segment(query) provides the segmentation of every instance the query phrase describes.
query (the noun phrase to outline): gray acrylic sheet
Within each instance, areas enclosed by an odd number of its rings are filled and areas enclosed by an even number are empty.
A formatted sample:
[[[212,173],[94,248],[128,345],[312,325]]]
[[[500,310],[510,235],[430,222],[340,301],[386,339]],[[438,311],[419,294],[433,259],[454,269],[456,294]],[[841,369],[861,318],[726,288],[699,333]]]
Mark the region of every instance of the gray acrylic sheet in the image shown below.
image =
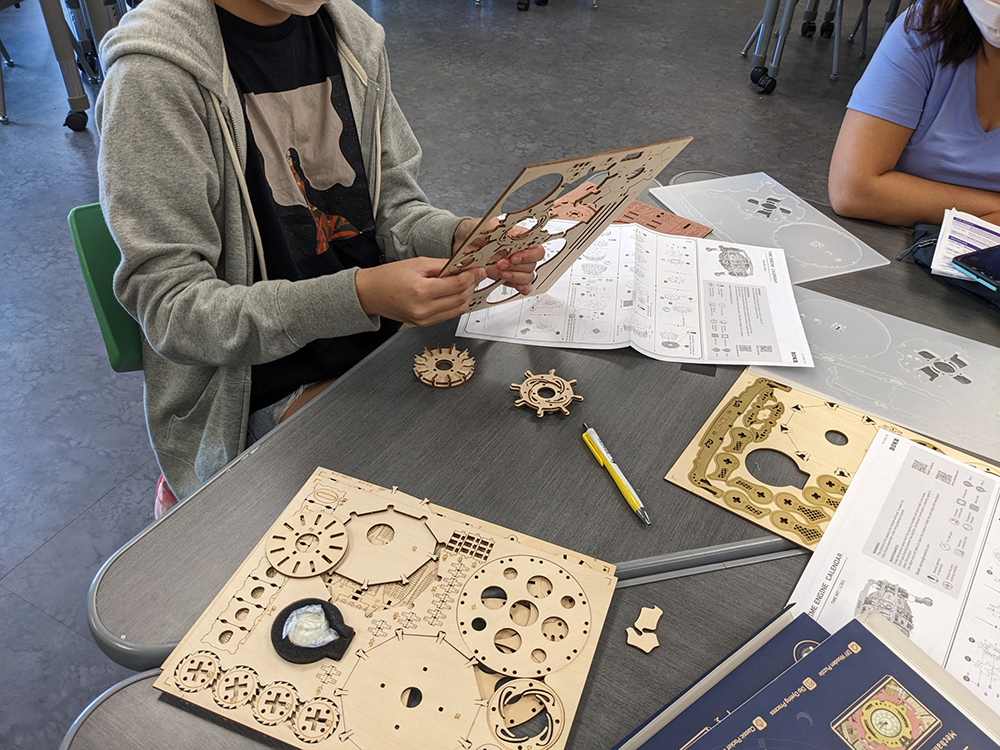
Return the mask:
[[[799,287],[794,292],[815,363],[814,369],[753,367],[753,371],[843,404],[994,461],[1000,461],[1000,349],[976,341]]]
[[[426,346],[451,345],[454,323],[403,331],[237,460],[215,479],[151,527],[110,563],[92,592],[96,617],[122,645],[177,643],[317,466],[404,492],[612,563],[761,536],[758,529],[744,520],[664,480],[664,475],[714,410],[741,370],[720,366],[713,377],[681,370],[679,364],[654,361],[630,350],[599,352],[548,349],[491,342],[473,342],[469,352],[476,357],[475,374],[466,384],[448,390],[425,386],[412,375],[413,357]],[[545,373],[552,369],[565,378],[578,380],[574,388],[585,400],[569,405],[570,415],[553,414],[540,418],[527,408],[517,408],[511,384],[523,381],[526,371]],[[645,504],[653,523],[648,528],[628,507],[607,472],[599,466],[581,439],[583,420],[596,429]]]
[[[649,192],[672,212],[713,228],[712,238],[744,244],[782,248],[785,252],[789,272],[793,285],[882,266],[889,262],[872,248],[825,216],[818,210],[763,172],[654,188]]]
[[[616,744],[730,653],[780,612],[804,568],[805,557],[794,557],[615,591],[567,746],[576,750],[606,750]],[[155,676],[140,679],[103,699],[83,721],[64,750],[105,750],[110,747],[125,747],[143,750],[170,750],[174,748],[229,749],[286,747],[234,724],[200,712],[152,689]],[[648,654],[626,644],[627,627],[633,625],[643,606],[659,606],[663,613],[656,630],[660,646]]]

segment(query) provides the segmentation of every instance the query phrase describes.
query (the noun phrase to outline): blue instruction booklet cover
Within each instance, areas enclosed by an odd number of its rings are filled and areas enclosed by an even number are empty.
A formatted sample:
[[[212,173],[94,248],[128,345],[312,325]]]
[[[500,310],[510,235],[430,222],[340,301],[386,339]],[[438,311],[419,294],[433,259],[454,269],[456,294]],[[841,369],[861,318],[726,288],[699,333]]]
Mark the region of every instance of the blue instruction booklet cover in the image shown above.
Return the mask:
[[[960,683],[879,615],[870,615],[864,620],[853,620],[780,675],[694,743],[686,750],[838,750],[925,750],[997,748],[1000,741],[1000,718]]]
[[[648,720],[619,745],[617,750],[681,750],[708,731],[731,712],[797,661],[809,653],[828,637],[829,633],[805,613],[795,618],[787,611],[777,617],[677,698]]]

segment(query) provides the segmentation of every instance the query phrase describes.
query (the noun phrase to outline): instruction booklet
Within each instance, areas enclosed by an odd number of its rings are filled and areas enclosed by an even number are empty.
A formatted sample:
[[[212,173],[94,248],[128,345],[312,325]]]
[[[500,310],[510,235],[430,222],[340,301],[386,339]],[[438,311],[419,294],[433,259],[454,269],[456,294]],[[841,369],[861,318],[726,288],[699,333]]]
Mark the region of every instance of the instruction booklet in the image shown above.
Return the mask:
[[[812,368],[813,362],[794,299],[783,250],[665,234],[635,224],[611,225],[546,293],[501,305],[488,306],[461,317],[456,335],[540,346],[593,349],[633,348],[651,358],[664,361],[749,365],[753,363]],[[497,302],[517,293],[499,286]],[[546,259],[559,249],[546,247]]]
[[[805,611],[831,632],[869,611],[880,614],[994,710],[1000,709],[1000,520],[1000,478],[888,431],[879,430],[790,599],[796,611]]]

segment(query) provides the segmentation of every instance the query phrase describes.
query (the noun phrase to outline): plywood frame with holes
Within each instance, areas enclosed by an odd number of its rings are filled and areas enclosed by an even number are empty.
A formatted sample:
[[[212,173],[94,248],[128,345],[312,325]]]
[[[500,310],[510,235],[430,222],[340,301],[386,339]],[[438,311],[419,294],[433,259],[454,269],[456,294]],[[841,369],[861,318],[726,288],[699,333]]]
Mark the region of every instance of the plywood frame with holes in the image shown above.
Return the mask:
[[[745,371],[664,478],[807,549],[814,551],[878,430],[886,429],[990,473],[1000,474],[998,468],[910,431],[845,406]],[[770,449],[789,457],[808,478],[803,488],[769,485],[755,477],[746,466],[747,457],[757,449]]]
[[[451,275],[470,268],[485,267],[528,247],[554,241],[562,245],[555,254],[537,267],[532,295],[541,294],[548,290],[585,250],[692,139],[688,137],[650,145],[526,167],[487,213],[443,270],[441,276]],[[595,172],[608,175],[578,199],[570,213],[577,223],[565,230],[551,233],[545,229],[552,217],[551,209],[569,187]],[[533,181],[556,174],[559,182],[545,197],[530,205],[504,213],[504,205],[513,194]],[[483,284],[473,295],[470,311],[509,301],[517,296],[504,296],[493,301],[490,297],[501,281]],[[531,225],[527,228],[516,226],[523,221]],[[481,246],[473,248],[473,243],[486,240]]]
[[[295,747],[358,750],[489,747],[504,750],[546,750],[565,747],[615,586],[614,566],[404,494],[318,468],[168,658],[154,687]],[[298,600],[316,597],[333,603],[356,635],[342,660],[321,659],[307,665],[282,660],[271,643],[271,627],[278,613]]]

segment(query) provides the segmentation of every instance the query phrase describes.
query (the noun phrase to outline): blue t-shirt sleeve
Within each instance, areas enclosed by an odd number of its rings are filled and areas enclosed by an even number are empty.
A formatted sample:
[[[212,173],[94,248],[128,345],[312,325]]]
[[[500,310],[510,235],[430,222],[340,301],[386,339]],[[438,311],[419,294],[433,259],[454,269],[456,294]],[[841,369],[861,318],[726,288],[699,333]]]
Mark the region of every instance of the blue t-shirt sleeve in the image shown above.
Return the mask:
[[[848,108],[886,120],[910,129],[916,129],[922,114],[940,54],[940,44],[925,46],[926,39],[904,28],[906,12],[896,19],[879,45],[861,79],[854,89]]]

